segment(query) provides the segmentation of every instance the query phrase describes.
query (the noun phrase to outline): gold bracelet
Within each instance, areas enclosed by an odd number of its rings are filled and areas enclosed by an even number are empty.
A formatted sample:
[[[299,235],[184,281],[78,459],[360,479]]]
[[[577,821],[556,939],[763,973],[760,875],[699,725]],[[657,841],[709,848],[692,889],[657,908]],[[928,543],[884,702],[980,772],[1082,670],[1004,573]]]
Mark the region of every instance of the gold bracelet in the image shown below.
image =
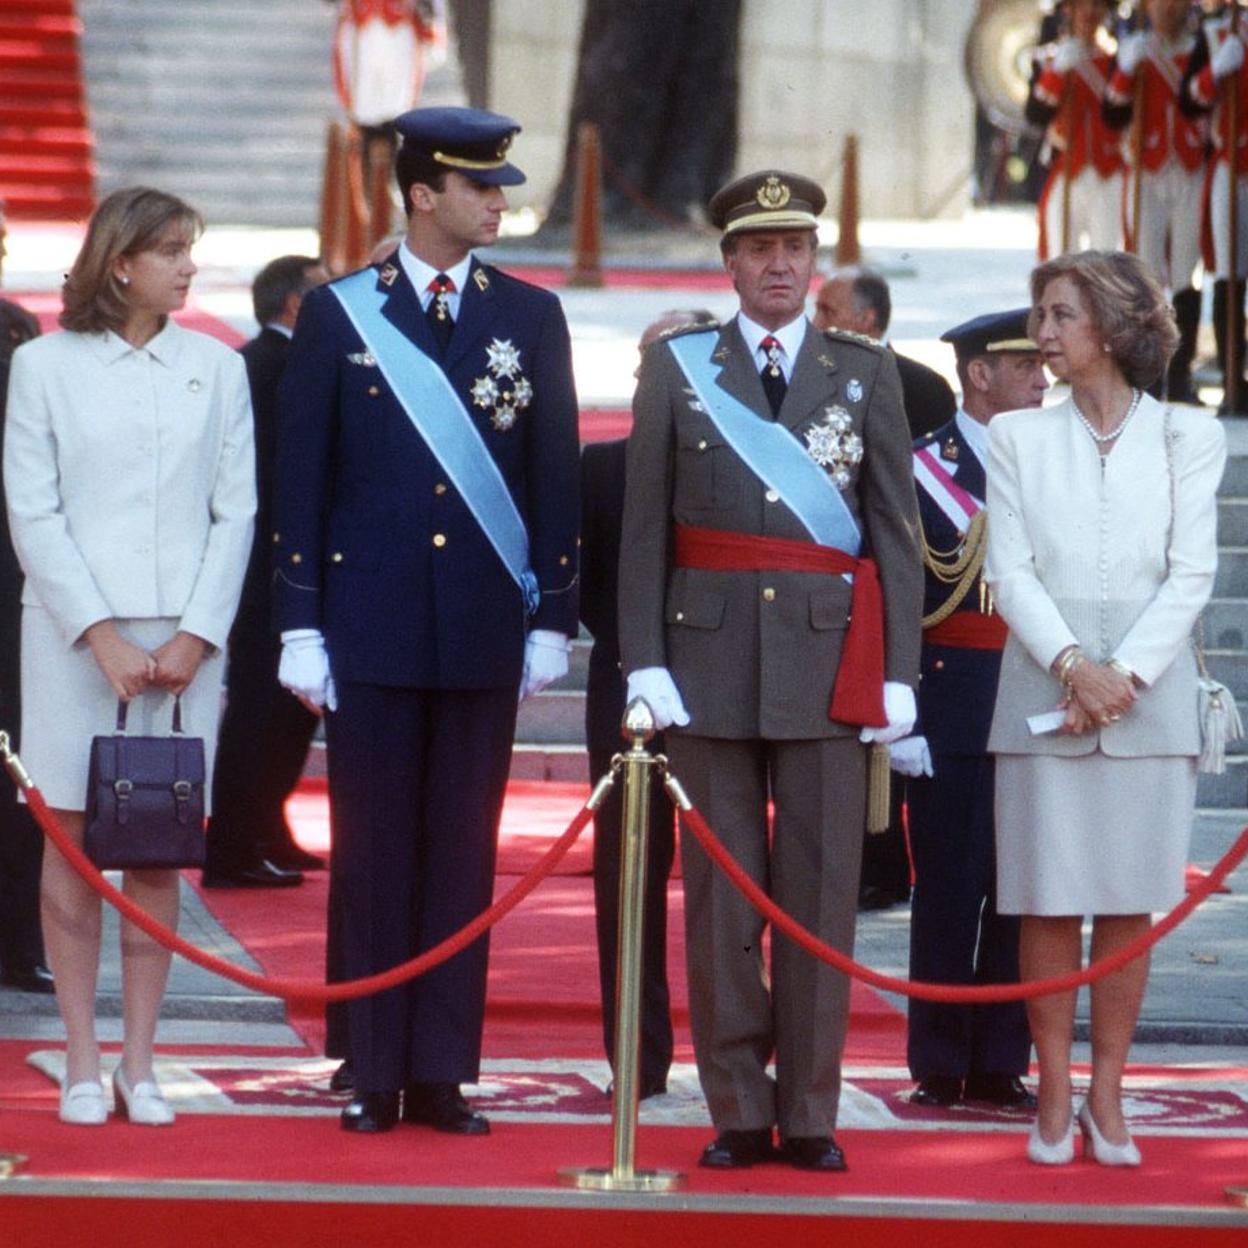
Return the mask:
[[[1062,686],[1069,691],[1071,686],[1071,679],[1074,669],[1087,659],[1079,645],[1071,645],[1064,650],[1057,661],[1053,672]]]
[[[1120,660],[1116,658],[1110,658],[1106,665],[1110,668],[1126,678],[1131,684],[1133,688],[1141,687],[1143,682],[1139,678],[1136,673]]]

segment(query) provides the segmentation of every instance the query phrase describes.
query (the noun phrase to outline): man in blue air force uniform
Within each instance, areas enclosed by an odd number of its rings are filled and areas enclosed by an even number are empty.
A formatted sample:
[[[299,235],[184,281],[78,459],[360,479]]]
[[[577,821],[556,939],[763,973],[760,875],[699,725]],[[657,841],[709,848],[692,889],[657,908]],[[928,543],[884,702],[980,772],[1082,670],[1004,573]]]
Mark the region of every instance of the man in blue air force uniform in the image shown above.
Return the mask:
[[[407,112],[394,123],[402,137],[395,173],[408,215],[407,237],[386,262],[308,293],[303,303],[282,388],[282,429],[275,504],[275,622],[283,640],[281,682],[326,714],[334,861],[344,920],[344,971],[350,978],[382,971],[445,940],[491,903],[499,815],[508,773],[517,702],[566,673],[568,637],[577,627],[578,417],[567,327],[557,298],[478,262],[470,249],[496,241],[507,186],[525,180],[505,155],[518,124],[480,109],[437,108]],[[484,938],[414,982],[350,1004],[349,1043],[357,1094],[341,1124],[351,1131],[387,1131],[402,1119],[461,1134],[484,1134],[489,1123],[460,1096],[459,1084],[478,1077],[488,942]]]
[[[1046,385],[1041,355],[1027,334],[1027,309],[983,315],[949,330],[941,339],[954,345],[963,404],[952,420],[914,443],[914,471],[924,543],[925,593],[918,722],[914,735],[891,745],[893,767],[912,777],[907,786],[910,838],[915,871],[911,926],[910,976],[916,980],[955,984],[1010,983],[1018,981],[1018,920],[995,912],[994,759],[986,750],[1006,630],[979,575],[986,544],[984,501],[988,424],[999,411],[1040,405]],[[1022,1002],[958,1006],[911,999],[908,1016],[908,1064],[918,1085],[910,1100],[927,1106],[949,1106],[964,1099],[1017,1108],[1035,1107],[1035,1100],[1018,1078],[1028,1070],[1030,1038]]]

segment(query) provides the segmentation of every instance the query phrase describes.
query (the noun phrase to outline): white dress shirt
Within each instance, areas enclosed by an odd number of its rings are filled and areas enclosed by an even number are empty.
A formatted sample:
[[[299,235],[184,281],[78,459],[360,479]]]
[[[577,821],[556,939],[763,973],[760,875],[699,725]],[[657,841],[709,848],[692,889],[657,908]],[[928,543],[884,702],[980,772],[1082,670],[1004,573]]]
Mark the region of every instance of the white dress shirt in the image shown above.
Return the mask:
[[[738,312],[739,329],[754,359],[756,367],[759,371],[769,362],[769,354],[760,344],[767,335],[775,338],[780,345],[778,362],[786,383],[791,381],[796,357],[806,335],[808,322],[804,314],[778,329],[769,330],[753,321],[742,312]]]
[[[422,309],[426,311],[435,293],[428,287],[439,272],[444,272],[454,285],[454,290],[447,293],[447,307],[453,321],[458,319],[461,296],[470,271],[472,258],[470,253],[454,266],[443,271],[433,267],[412,252],[404,240],[398,249],[399,262],[419,297]]]

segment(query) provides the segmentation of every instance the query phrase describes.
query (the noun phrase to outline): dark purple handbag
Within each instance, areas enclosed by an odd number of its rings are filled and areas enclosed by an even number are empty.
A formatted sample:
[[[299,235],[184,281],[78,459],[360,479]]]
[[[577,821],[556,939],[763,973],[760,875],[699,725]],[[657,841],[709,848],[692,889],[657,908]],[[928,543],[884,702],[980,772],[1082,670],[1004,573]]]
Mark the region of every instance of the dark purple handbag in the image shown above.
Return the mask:
[[[205,752],[202,738],[183,736],[181,724],[181,698],[174,702],[172,734],[161,738],[126,735],[127,704],[119,700],[115,734],[92,738],[86,808],[84,850],[99,869],[124,868],[166,869],[203,866],[205,855],[204,812]]]

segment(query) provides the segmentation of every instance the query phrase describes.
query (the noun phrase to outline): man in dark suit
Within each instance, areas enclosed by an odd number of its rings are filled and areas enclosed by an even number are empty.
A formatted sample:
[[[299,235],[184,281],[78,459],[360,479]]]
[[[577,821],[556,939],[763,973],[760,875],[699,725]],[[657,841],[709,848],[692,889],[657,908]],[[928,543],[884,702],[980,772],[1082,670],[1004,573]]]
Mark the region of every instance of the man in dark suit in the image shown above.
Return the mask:
[[[7,772],[0,770],[0,984],[24,991],[48,994],[53,991],[53,979],[46,966],[40,920],[40,880],[43,838],[27,807],[17,801],[17,790]],[[11,542],[3,491],[0,487],[0,727],[9,733],[13,748],[20,747],[20,636],[22,572]],[[37,318],[15,303],[0,299],[0,439],[2,443],[10,356],[17,345],[39,334]],[[0,200],[0,263],[3,259],[5,231],[3,205]]]
[[[915,980],[955,984],[1006,983],[1018,981],[1018,918],[998,915],[995,907],[994,758],[986,750],[1007,628],[993,608],[980,574],[986,542],[984,503],[988,424],[1002,410],[1040,406],[1046,386],[1042,357],[1027,333],[1028,309],[977,317],[941,336],[955,348],[964,401],[953,420],[915,443],[914,468],[923,533],[926,589],[918,723],[915,734],[891,746],[894,766],[908,776],[910,834],[916,874],[911,917],[910,975]],[[913,999],[908,1012],[908,1062],[918,1086],[910,1098],[917,1104],[945,1106],[964,1100],[1033,1108],[1036,1100],[1018,1078],[1029,1069],[1030,1035],[1022,1002],[959,1006]]]
[[[495,242],[506,201],[502,187],[524,181],[505,153],[519,125],[482,109],[416,109],[395,120],[402,139],[395,172],[409,220],[404,242],[389,260],[307,293],[281,388],[281,427],[274,514],[275,621],[284,645],[279,678],[309,704],[325,708],[334,845],[331,869],[341,885],[345,974],[352,978],[385,970],[440,943],[490,906],[498,825],[508,773],[518,700],[566,674],[568,639],[577,624],[577,410],[566,321],[556,297],[479,262],[471,249]],[[484,938],[410,983],[349,1004],[349,1043],[356,1093],[341,1122],[347,1131],[386,1132],[403,1119],[460,1134],[484,1134],[489,1124],[461,1096],[460,1084],[478,1078],[489,940]]]
[[[852,949],[866,794],[866,743],[904,737],[913,725],[922,581],[908,438],[896,369],[889,352],[856,336],[813,330],[803,312],[814,268],[817,218],[826,198],[812,180],[769,169],[723,187],[708,206],[740,304],[740,314],[720,329],[679,331],[646,352],[634,401],[620,563],[620,639],[629,696],[643,696],[664,728],[673,769],[729,852],[787,913],[835,948]],[[848,979],[782,937],[774,938],[769,977],[760,954],[764,922],[691,836],[682,845],[691,1022],[701,1084],[718,1134],[700,1158],[705,1167],[742,1167],[772,1158],[777,1126],[783,1158],[798,1168],[844,1170],[844,1156],[834,1138],[849,995]],[[765,1070],[774,1051],[776,1080]]]
[[[281,646],[271,629],[271,537],[272,486],[277,434],[277,396],[299,308],[306,291],[328,279],[329,274],[314,256],[288,255],[269,262],[252,281],[253,310],[262,331],[241,349],[247,369],[255,423],[257,526],[239,608],[229,639],[226,706],[221,721],[213,786],[213,814],[207,825],[207,847],[202,882],[208,888],[291,886],[301,882],[300,869],[319,869],[324,861],[296,845],[284,814],[284,803],[300,777],[318,718],[277,682]]]
[[[609,770],[611,758],[622,749],[621,721],[625,707],[625,682],[621,672],[618,624],[618,565],[625,487],[625,439],[586,444],[581,455],[581,547],[580,618],[594,638],[589,661],[586,704],[586,734],[592,783]],[[644,919],[638,1090],[642,1099],[664,1093],[674,1051],[666,966],[667,887],[674,856],[674,817],[672,805],[661,785],[651,786]],[[605,1050],[614,1070],[615,1060],[615,1014],[622,829],[622,790],[617,783],[595,814],[593,868],[596,925]],[[643,330],[638,346],[641,354],[667,331],[689,324],[715,324],[710,312],[673,310],[662,315]],[[648,744],[652,753],[664,751],[661,733]]]
[[[891,320],[891,292],[883,275],[865,266],[852,266],[835,271],[825,281],[817,294],[814,321],[819,329],[835,328],[883,340]],[[909,900],[911,867],[907,848],[903,809],[906,798],[905,784],[898,782],[891,787],[889,827],[864,837],[859,898],[860,910],[881,910]],[[952,418],[957,406],[953,390],[941,374],[918,361],[893,351],[900,377],[907,420],[912,437],[919,437]]]

